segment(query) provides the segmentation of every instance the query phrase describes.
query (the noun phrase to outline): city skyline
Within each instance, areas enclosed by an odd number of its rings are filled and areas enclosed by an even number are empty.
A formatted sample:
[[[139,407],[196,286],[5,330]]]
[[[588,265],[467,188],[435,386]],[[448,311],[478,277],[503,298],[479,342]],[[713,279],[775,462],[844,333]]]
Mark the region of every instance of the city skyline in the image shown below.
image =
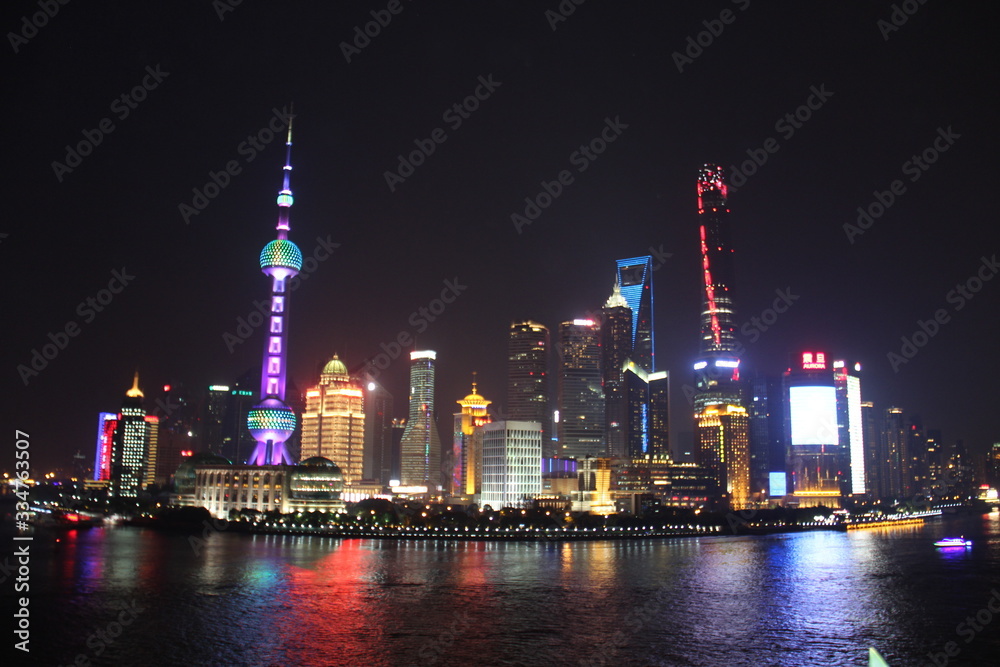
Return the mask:
[[[48,444],[34,454],[39,466],[55,467],[93,446],[94,415],[115,405],[137,367],[148,395],[164,383],[197,387],[233,382],[258,365],[264,334],[254,323],[267,289],[249,258],[267,241],[289,100],[296,103],[296,240],[305,255],[291,313],[290,386],[309,387],[317,366],[338,351],[351,367],[387,355],[380,378],[402,407],[411,349],[439,350],[437,405],[450,405],[466,394],[470,372],[479,372],[480,393],[499,401],[506,395],[506,344],[510,322],[532,319],[550,328],[601,308],[617,257],[653,256],[657,369],[673,372],[673,430],[686,430],[684,385],[697,350],[697,272],[691,175],[705,161],[721,164],[732,184],[734,243],[739,249],[736,326],[745,368],[780,374],[798,349],[821,349],[862,363],[862,400],[919,414],[948,441],[961,438],[980,451],[997,437],[989,414],[989,378],[1000,369],[995,353],[967,343],[996,325],[995,231],[975,226],[989,217],[984,200],[954,194],[987,187],[991,102],[960,65],[984,34],[971,10],[925,7],[885,40],[876,25],[888,8],[784,10],[750,6],[679,73],[675,58],[715,15],[704,5],[645,8],[642,20],[612,8],[584,5],[552,29],[541,7],[446,10],[410,5],[348,63],[336,45],[369,18],[369,7],[359,4],[314,11],[329,49],[321,66],[303,69],[310,40],[298,39],[307,10],[283,10],[295,31],[250,5],[238,7],[221,22],[211,8],[184,27],[246,57],[226,60],[220,45],[181,56],[171,41],[182,25],[166,16],[147,46],[128,31],[148,20],[129,8],[103,23],[67,8],[16,54],[13,83],[41,102],[40,113],[15,108],[13,191],[36,193],[16,200],[1,246],[12,272],[30,277],[12,298],[12,309],[33,314],[7,345],[7,417]],[[836,62],[797,63],[782,81],[741,82],[738,55],[762,38],[772,40],[755,67],[788,63],[817,40],[824,45],[851,37],[859,45]],[[68,56],[69,26],[115,43],[130,56],[118,62]],[[410,76],[443,62],[444,53],[413,48],[441,37],[470,56],[438,77]],[[52,167],[99,125],[105,115],[116,125],[67,173]],[[411,173],[399,165],[439,127],[448,135]],[[510,222],[546,189],[562,188],[527,226]],[[126,117],[107,101],[141,84],[145,92]],[[248,56],[264,25],[279,33],[265,60]],[[607,144],[582,170],[569,156],[599,136]],[[569,65],[591,72],[583,86],[559,75]],[[443,116],[442,111],[472,96],[477,109]],[[58,353],[33,367],[33,352],[51,343]],[[551,110],[524,102],[542,89]],[[973,32],[967,44],[950,37],[959,25]],[[49,404],[64,405],[60,421],[47,418]],[[417,53],[414,64],[393,68],[403,53]],[[71,91],[77,99],[71,111],[56,103]],[[467,246],[468,234],[478,228],[483,242]],[[386,171],[404,180],[387,187]],[[559,184],[562,168],[576,180]],[[109,74],[100,82],[84,68]]]

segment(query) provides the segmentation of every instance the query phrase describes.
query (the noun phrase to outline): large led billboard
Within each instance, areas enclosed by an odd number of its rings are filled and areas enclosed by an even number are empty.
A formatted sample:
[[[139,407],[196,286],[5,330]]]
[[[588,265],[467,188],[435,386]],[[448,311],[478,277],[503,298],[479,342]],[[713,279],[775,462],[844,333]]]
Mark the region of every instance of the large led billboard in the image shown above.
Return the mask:
[[[791,445],[835,445],[839,443],[836,404],[836,389],[832,386],[800,386],[789,388],[789,401],[791,425]]]

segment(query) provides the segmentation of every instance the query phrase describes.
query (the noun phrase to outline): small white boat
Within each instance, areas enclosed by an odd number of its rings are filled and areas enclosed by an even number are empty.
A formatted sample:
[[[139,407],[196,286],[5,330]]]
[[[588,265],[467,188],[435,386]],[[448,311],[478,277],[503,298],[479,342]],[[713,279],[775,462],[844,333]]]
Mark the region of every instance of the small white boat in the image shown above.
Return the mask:
[[[943,538],[935,542],[934,545],[938,547],[971,547],[973,542],[962,537],[957,538]]]

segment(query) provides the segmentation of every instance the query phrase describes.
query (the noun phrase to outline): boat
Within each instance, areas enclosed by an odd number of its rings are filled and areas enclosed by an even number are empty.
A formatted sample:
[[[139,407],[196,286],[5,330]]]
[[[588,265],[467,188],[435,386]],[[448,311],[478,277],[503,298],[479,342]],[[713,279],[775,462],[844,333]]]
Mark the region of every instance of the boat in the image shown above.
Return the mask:
[[[971,547],[973,542],[962,537],[951,537],[949,538],[943,538],[935,542],[934,545],[938,547]]]

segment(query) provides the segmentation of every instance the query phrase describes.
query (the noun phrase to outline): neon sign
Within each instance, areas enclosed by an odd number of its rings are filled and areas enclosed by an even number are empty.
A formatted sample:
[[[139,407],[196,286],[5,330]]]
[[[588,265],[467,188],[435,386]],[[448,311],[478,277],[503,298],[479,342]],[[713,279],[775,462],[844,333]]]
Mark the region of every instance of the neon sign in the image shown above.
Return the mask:
[[[824,352],[802,352],[802,370],[825,370],[827,366]]]

